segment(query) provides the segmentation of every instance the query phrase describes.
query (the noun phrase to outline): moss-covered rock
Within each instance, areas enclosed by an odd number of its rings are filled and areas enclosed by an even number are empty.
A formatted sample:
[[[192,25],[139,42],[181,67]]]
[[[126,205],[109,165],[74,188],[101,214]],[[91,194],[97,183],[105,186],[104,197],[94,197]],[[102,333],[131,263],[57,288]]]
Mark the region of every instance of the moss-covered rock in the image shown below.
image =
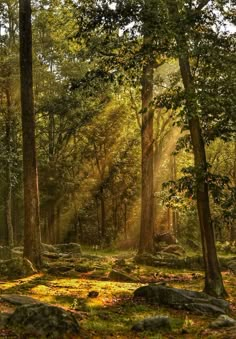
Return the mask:
[[[229,311],[229,303],[225,300],[212,297],[202,292],[181,289],[168,287],[161,285],[150,285],[146,286],[143,286],[137,289],[134,293],[134,298],[144,298],[146,301],[160,305],[165,305],[170,306],[177,309],[184,309],[200,314],[214,314],[218,315],[228,313]]]
[[[33,266],[33,265],[28,259],[24,258],[13,258],[15,259],[4,260],[0,261],[0,276],[2,276],[6,277],[10,279],[19,278],[29,276],[36,273],[37,271]]]
[[[79,325],[72,313],[58,307],[45,304],[36,304],[32,305],[26,305],[18,306],[12,315],[10,315],[7,321],[7,326],[13,329],[22,336],[27,337],[58,338],[69,338],[78,337],[79,333]]]

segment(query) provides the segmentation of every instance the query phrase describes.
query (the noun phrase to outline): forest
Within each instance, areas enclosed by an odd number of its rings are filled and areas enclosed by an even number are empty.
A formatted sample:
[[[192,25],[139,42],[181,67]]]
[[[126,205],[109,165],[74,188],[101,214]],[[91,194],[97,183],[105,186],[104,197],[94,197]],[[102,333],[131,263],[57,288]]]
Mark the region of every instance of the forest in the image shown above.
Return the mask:
[[[236,187],[236,0],[0,0],[0,336],[7,338],[103,338],[236,338],[236,333]]]

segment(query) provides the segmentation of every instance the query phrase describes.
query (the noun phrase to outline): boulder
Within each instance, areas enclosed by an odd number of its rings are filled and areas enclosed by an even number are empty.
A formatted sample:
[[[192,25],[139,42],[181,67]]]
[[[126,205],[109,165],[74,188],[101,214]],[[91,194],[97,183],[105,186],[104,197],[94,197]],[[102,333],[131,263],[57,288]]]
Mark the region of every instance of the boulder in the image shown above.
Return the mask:
[[[58,251],[56,247],[50,244],[41,243],[41,248],[42,252],[44,252],[57,253]]]
[[[58,244],[54,246],[57,250],[58,251],[64,253],[78,254],[81,255],[81,246],[79,244],[75,243],[69,243],[67,244]]]
[[[160,305],[165,305],[170,306],[177,309],[184,309],[192,311],[196,313],[203,314],[216,314],[216,315],[228,313],[229,311],[229,303],[222,299],[218,299],[210,296],[202,292],[193,291],[174,288],[168,287],[161,285],[149,285],[138,288],[134,293],[134,298],[144,298],[146,301],[159,304]]]
[[[182,305],[180,303],[179,308],[180,309],[185,309],[196,314],[203,315],[223,315],[221,314],[225,312],[223,311],[222,313],[222,308],[209,303],[193,302],[194,303],[190,303]]]
[[[180,256],[185,254],[185,250],[182,246],[174,244],[168,246],[163,248],[162,251],[163,252],[172,254]]]
[[[87,263],[87,265],[85,264],[76,265],[75,267],[75,271],[81,273],[86,273],[90,272],[94,270],[94,267],[93,267]]]
[[[87,296],[89,298],[94,298],[98,297],[99,293],[100,292],[96,291],[92,290],[91,292],[90,290]]]
[[[139,264],[152,266],[155,267],[163,266],[167,267],[183,269],[199,270],[203,269],[204,265],[202,256],[196,255],[198,256],[195,256],[180,258],[175,254],[169,253],[159,252],[159,253],[155,255],[147,254],[137,255],[135,258],[135,262]]]
[[[142,331],[161,332],[166,332],[171,331],[171,326],[170,321],[168,316],[157,316],[155,317],[150,317],[136,323],[132,328],[133,331],[141,332]]]
[[[229,269],[235,276],[236,272],[236,260],[233,260],[229,261],[227,266],[228,266]]]
[[[161,243],[159,242],[166,243],[168,245],[175,244],[179,243],[178,242],[176,238],[173,234],[169,232],[167,232],[163,233],[155,234],[154,239],[154,243]]]
[[[60,258],[60,254],[59,253],[49,252],[44,252],[42,253],[44,257],[51,259],[59,259]]]
[[[132,276],[120,271],[115,270],[111,270],[109,274],[109,279],[111,280],[125,282],[140,282],[138,278]]]
[[[8,302],[14,305],[18,305],[31,304],[42,303],[38,301],[38,300],[28,296],[23,295],[11,294],[4,294],[0,295],[0,300]]]
[[[134,259],[137,264],[152,266],[155,266],[155,262],[159,260],[161,260],[161,255],[157,254],[158,255],[154,255],[147,253],[143,253],[145,254],[140,254],[136,255]]]
[[[45,304],[33,304],[27,305],[18,306],[14,312],[14,313],[10,315],[7,321],[7,326],[9,327],[21,335],[28,338],[29,337],[56,338],[69,338],[78,337],[79,333],[79,325],[77,321],[71,312],[66,311],[58,307]]]
[[[47,267],[47,272],[48,274],[57,275],[64,275],[64,273],[71,271],[74,267],[74,265],[72,264],[65,265],[61,263],[57,263],[56,265],[49,265],[48,269]]]
[[[4,260],[0,261],[0,276],[3,276],[9,278],[19,278],[29,276],[36,273],[37,271],[29,260],[25,258],[13,258],[15,259]]]
[[[226,315],[220,315],[216,320],[210,323],[209,327],[212,328],[230,327],[236,326],[236,320]]]

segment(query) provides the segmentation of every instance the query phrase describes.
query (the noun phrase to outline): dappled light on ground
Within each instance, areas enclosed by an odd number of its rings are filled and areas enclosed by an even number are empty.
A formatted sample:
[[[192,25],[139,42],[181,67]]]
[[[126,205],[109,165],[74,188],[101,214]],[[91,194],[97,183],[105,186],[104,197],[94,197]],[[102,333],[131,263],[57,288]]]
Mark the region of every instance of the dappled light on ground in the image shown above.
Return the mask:
[[[156,334],[145,331],[144,334],[134,333],[131,329],[134,323],[149,317],[162,316],[169,316],[171,319],[172,333],[163,334],[161,338],[186,338],[186,339],[201,337],[202,333],[206,333],[206,338],[213,334],[213,330],[207,329],[209,323],[216,318],[212,316],[197,315],[185,310],[177,310],[163,305],[151,304],[142,300],[133,299],[133,293],[138,287],[150,284],[158,284],[196,291],[201,291],[204,285],[204,275],[203,271],[149,266],[135,263],[133,253],[128,252],[106,253],[101,251],[98,256],[88,259],[89,255],[76,259],[77,267],[90,268],[90,272],[74,271],[70,277],[67,272],[58,271],[58,274],[39,273],[26,278],[1,281],[0,288],[0,294],[21,295],[31,297],[39,301],[61,307],[72,312],[81,325],[81,338],[157,338]],[[235,276],[229,271],[224,271],[223,276],[226,288],[229,294],[229,299],[231,307],[231,317],[236,318],[236,305]],[[116,281],[108,274],[112,270],[123,271],[137,278],[137,282]],[[0,311],[12,313],[17,306],[5,300],[0,302]],[[56,262],[57,266],[62,263]]]

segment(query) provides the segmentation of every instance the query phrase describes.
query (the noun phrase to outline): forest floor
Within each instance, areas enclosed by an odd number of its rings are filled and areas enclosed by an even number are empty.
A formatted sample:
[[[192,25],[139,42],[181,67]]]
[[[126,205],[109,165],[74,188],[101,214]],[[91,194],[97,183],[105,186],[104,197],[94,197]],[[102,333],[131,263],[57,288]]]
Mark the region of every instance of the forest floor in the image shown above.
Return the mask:
[[[207,327],[216,317],[203,316],[194,314],[187,311],[173,309],[156,305],[152,305],[141,301],[133,300],[133,292],[139,287],[149,283],[164,283],[168,286],[186,289],[201,291],[204,283],[204,273],[200,271],[179,270],[138,265],[133,261],[135,253],[129,252],[115,253],[96,253],[97,257],[95,265],[92,254],[90,263],[86,258],[86,265],[93,265],[92,269],[87,272],[61,273],[57,274],[39,273],[29,277],[20,279],[0,281],[0,294],[17,294],[30,296],[38,300],[64,308],[73,312],[81,327],[80,338],[134,338],[169,338],[183,338],[187,339],[194,338],[236,338],[236,332],[232,333],[226,329],[214,330]],[[132,325],[143,318],[165,314],[171,318],[172,332],[164,334],[155,334],[146,332],[138,333],[131,331]],[[109,274],[112,268],[117,269],[118,263],[125,259],[127,265],[132,271],[132,276],[137,278],[138,282],[131,282],[111,281]],[[230,316],[236,320],[236,277],[229,272],[223,272],[224,283],[229,296],[231,311]],[[0,302],[0,312],[13,312],[16,306],[6,302]],[[11,338],[6,332],[0,332],[0,337]],[[95,297],[89,297],[92,291],[97,292]]]

